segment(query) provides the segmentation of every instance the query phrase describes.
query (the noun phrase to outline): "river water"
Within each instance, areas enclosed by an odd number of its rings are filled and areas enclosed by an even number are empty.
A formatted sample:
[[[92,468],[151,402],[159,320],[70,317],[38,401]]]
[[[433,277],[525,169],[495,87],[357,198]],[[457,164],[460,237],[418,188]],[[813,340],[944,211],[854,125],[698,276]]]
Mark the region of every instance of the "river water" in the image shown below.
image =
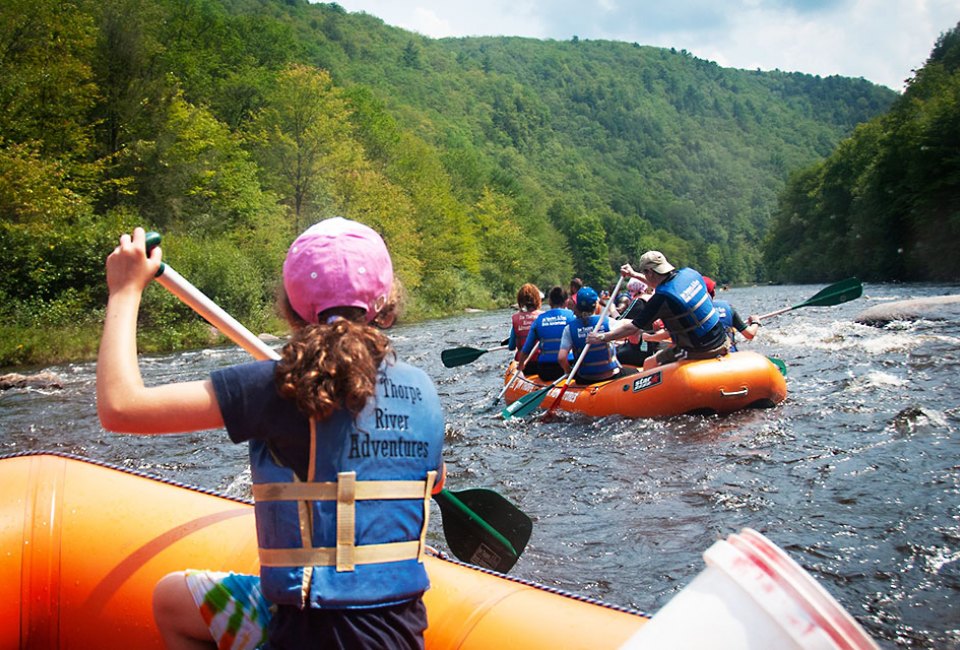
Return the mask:
[[[769,320],[747,348],[783,359],[788,367],[788,399],[776,408],[743,412],[724,417],[680,416],[656,421],[563,414],[545,424],[535,418],[503,420],[491,405],[501,386],[507,352],[489,352],[470,364],[448,370],[440,364],[440,351],[453,346],[492,347],[508,335],[510,311],[488,312],[394,328],[392,333],[399,356],[427,370],[438,386],[449,423],[445,450],[450,488],[491,487],[513,501],[535,521],[532,539],[512,573],[523,578],[645,612],[655,612],[703,569],[702,553],[715,541],[748,526],[762,532],[804,567],[886,648],[960,648],[960,317],[896,322],[881,328],[856,324],[853,319],[862,310],[885,301],[960,293],[958,286],[866,285],[863,298],[833,307],[804,307]],[[231,446],[223,432],[156,437],[107,434],[95,416],[94,363],[50,367],[65,380],[63,390],[10,390],[0,394],[0,453],[47,449],[89,457],[241,496],[250,493],[244,446]],[[214,368],[247,360],[244,353],[233,347],[142,359],[147,383],[204,377]],[[744,317],[802,303],[823,286],[734,288],[722,294]],[[443,550],[441,526],[433,525],[430,542]]]

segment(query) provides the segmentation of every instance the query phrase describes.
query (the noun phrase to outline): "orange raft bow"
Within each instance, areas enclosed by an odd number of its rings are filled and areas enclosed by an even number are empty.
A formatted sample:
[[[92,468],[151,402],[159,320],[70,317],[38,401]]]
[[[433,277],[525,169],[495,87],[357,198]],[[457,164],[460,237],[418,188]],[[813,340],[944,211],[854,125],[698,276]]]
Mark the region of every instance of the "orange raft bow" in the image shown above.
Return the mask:
[[[785,379],[774,363],[762,355],[751,351],[741,351],[714,359],[681,361],[631,375],[589,385],[571,384],[556,408],[596,416],[618,415],[634,418],[662,417],[689,413],[724,414],[748,408],[769,408],[783,401],[787,393]],[[530,393],[545,389],[549,384],[535,376],[527,378],[520,376],[507,389],[505,399],[509,404]],[[560,392],[558,387],[549,391],[542,403],[550,405]],[[512,363],[506,374],[507,382],[514,368]]]

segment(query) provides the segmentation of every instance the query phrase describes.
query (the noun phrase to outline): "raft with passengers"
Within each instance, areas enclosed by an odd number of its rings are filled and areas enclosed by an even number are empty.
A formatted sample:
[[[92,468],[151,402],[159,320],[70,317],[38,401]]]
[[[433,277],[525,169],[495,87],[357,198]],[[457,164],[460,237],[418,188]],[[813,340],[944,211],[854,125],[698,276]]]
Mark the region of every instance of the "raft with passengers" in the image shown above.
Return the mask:
[[[439,453],[405,465],[417,477],[357,478],[357,471],[337,471],[329,481],[331,460],[349,457],[327,450],[334,441],[345,451],[349,441],[318,433],[320,415],[296,413],[295,427],[307,428],[304,482],[259,440],[250,439],[251,469],[256,506],[77,459],[48,455],[0,460],[0,543],[6,552],[0,563],[0,579],[14,595],[0,610],[0,648],[146,647],[216,642],[222,647],[255,648],[262,640],[304,635],[272,623],[344,623],[336,631],[366,636],[372,627],[351,627],[353,621],[381,616],[390,624],[377,628],[378,638],[406,634],[428,648],[547,647],[677,647],[687,644],[690,629],[709,629],[720,638],[758,637],[781,648],[790,639],[799,647],[875,647],[856,622],[783,553],[761,535],[748,531],[708,548],[706,579],[698,584],[724,606],[706,615],[696,593],[653,620],[570,598],[502,576],[524,549],[531,530],[530,519],[512,507],[486,508],[492,501],[449,492],[438,476]],[[150,434],[226,427],[232,434],[253,426],[289,427],[294,403],[264,410],[257,399],[248,401],[253,418],[236,417],[249,410],[217,408],[210,399],[232,403],[224,376],[147,388],[135,361],[136,318],[143,288],[159,274],[163,284],[263,362],[230,367],[217,373],[247,373],[256,390],[278,399],[274,376],[283,358],[222,312],[161,261],[140,228],[122,237],[107,262],[109,297],[97,373],[97,410],[105,429]],[[383,242],[365,226],[344,220],[328,220],[306,230],[289,250],[283,273],[288,303],[306,323],[327,323],[314,330],[295,325],[291,346],[325,334],[341,341],[350,330],[373,346],[371,321],[390,317],[390,274],[367,273],[352,287],[376,289],[359,305],[343,305],[342,282],[332,281],[352,266],[327,264],[343,254],[371,258],[371,246],[385,257]],[[422,439],[442,438],[443,424],[429,417],[438,411],[436,391],[410,367],[398,362],[383,372],[430,397]],[[431,497],[439,504],[449,547],[463,562],[491,567],[489,573],[445,563],[426,545]],[[352,416],[336,411],[340,420],[322,420],[324,434],[343,434],[370,426],[373,410],[364,402]],[[448,532],[447,514],[460,525],[455,535]],[[387,522],[396,523],[396,536],[385,540]],[[731,598],[739,604],[734,615],[725,609]],[[469,538],[472,551],[465,553],[459,538]],[[386,397],[392,408],[404,409],[395,397]],[[433,466],[421,481],[421,464]],[[411,597],[398,586],[418,589]],[[407,616],[403,624],[390,613]]]
[[[801,307],[835,305],[862,296],[862,285],[855,277],[832,284],[804,302],[744,321],[729,303],[716,297],[714,281],[689,268],[675,269],[658,250],[642,255],[637,271],[627,264],[621,268],[621,277],[602,310],[597,292],[574,281],[569,299],[559,286],[549,292],[550,309],[541,311],[539,289],[528,283],[518,291],[518,312],[513,315],[508,348],[518,350],[504,378],[504,387],[497,399],[504,396],[509,404],[503,411],[504,418],[526,415],[541,407],[549,413],[557,409],[595,416],[659,417],[683,414],[724,414],[748,408],[769,408],[786,399],[786,366],[782,361],[753,352],[736,350],[736,335],[753,340],[764,320]],[[445,351],[442,356],[447,368],[467,362],[490,350],[459,348]],[[609,316],[618,314],[613,302],[621,302],[617,292],[626,277],[641,287],[627,308],[628,293],[623,296],[622,313],[616,321]],[[667,342],[659,351],[647,352],[647,344]]]

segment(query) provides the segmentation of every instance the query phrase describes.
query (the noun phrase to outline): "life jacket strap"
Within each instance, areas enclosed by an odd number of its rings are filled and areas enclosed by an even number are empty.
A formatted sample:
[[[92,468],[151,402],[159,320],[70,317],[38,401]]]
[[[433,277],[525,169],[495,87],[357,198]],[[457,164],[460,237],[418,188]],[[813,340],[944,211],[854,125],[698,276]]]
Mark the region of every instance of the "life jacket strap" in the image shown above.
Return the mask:
[[[356,554],[355,538],[356,472],[338,472],[337,489],[336,526],[336,571],[354,571]]]
[[[339,481],[312,483],[303,482],[287,483],[265,483],[253,485],[253,496],[256,501],[333,501],[338,499]],[[416,499],[423,497],[424,481],[354,481],[354,499],[359,500]]]
[[[312,483],[304,482],[254,484],[253,489],[255,501],[296,501],[298,508],[302,548],[284,549],[259,548],[260,559],[262,566],[335,566],[338,572],[354,571],[355,565],[416,559],[422,563],[426,548],[426,535],[429,522],[430,502],[438,471],[429,471],[424,481],[356,481],[356,472],[339,472],[335,482]],[[390,499],[420,499],[423,504],[423,522],[418,540],[356,546],[356,501],[361,500],[386,500]],[[312,547],[312,509],[309,502],[336,501],[336,547]],[[308,590],[310,579],[304,579],[302,587]]]
[[[260,565],[268,567],[283,567],[338,566],[338,547],[320,547],[316,548],[278,549],[259,548]],[[415,559],[420,556],[420,540],[358,546],[353,549],[353,559],[355,565],[373,564]]]
[[[716,309],[712,308],[703,318],[698,320],[695,316],[695,313],[709,297],[705,294],[695,305],[683,313],[663,318],[664,321],[675,325],[667,328],[673,333],[685,333],[696,330],[704,323],[710,320],[716,313]],[[682,326],[682,321],[686,318],[693,318],[693,322],[691,326],[687,327]]]
[[[422,563],[426,549],[426,538],[430,514],[430,504],[432,497],[433,490],[437,477],[438,472],[435,469],[428,472],[425,484],[425,489],[423,497],[423,522],[419,539],[419,547],[417,556],[418,562]]]
[[[304,604],[308,601],[313,566],[335,566],[338,572],[351,572],[359,564],[374,564],[415,559],[422,563],[425,552],[430,500],[437,475],[436,471],[428,472],[425,480],[373,481],[356,481],[356,471],[338,472],[336,482],[316,482],[316,449],[317,431],[315,418],[310,418],[310,458],[307,481],[301,481],[294,473],[292,482],[258,483],[253,485],[253,494],[255,502],[296,501],[298,511],[301,547],[297,548],[276,549],[259,547],[260,565],[267,567],[304,567],[301,585],[301,599]],[[422,500],[424,516],[419,538],[411,541],[356,545],[356,501],[361,500],[390,500],[395,499]],[[315,547],[313,541],[313,502],[336,501],[336,547]]]

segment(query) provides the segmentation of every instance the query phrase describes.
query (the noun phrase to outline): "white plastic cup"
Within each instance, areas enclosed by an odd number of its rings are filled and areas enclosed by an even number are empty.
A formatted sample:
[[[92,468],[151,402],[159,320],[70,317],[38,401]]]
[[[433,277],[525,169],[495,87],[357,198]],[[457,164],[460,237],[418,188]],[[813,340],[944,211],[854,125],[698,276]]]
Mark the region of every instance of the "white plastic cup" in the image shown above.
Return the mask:
[[[877,650],[878,646],[852,617],[803,569],[767,538],[752,529],[747,528],[711,546],[704,554],[706,568],[621,647],[625,650],[680,650],[688,648],[710,648],[720,650]]]

